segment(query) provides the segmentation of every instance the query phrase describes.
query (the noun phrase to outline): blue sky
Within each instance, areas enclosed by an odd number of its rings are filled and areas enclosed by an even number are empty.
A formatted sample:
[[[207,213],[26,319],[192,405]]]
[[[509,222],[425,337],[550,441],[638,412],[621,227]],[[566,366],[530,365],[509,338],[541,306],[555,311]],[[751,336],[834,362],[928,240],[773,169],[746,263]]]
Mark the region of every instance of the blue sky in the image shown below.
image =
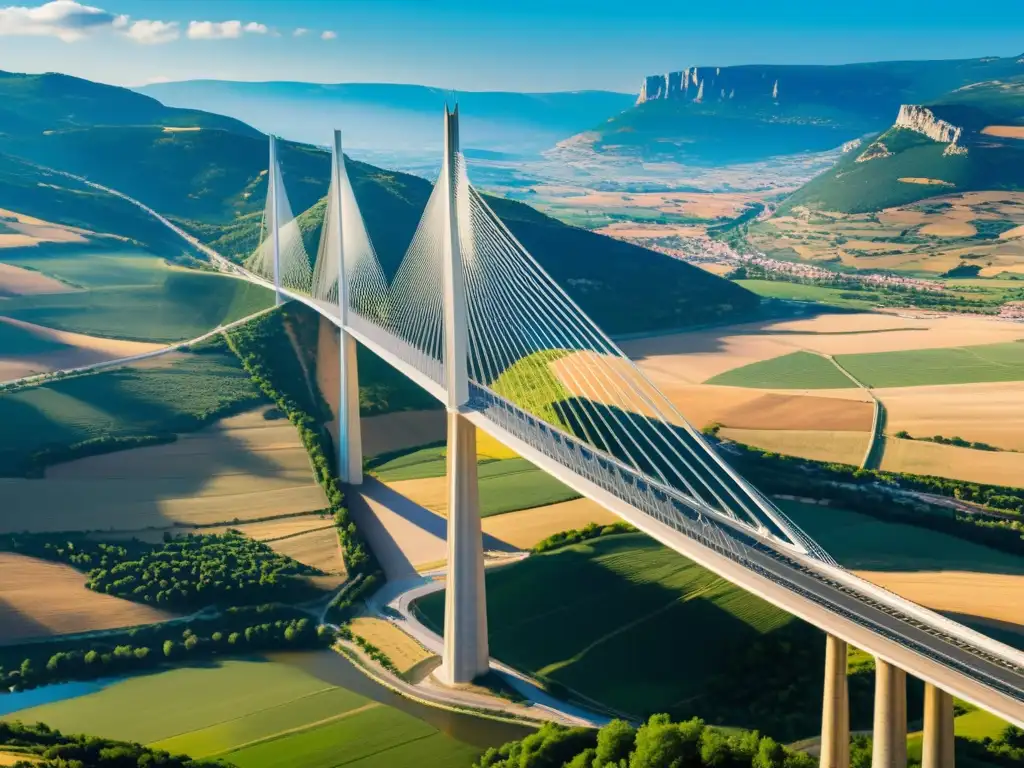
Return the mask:
[[[642,75],[693,65],[716,66],[749,63],[838,63],[892,59],[955,58],[1024,54],[1024,0],[989,0],[973,4],[943,0],[858,0],[852,3],[781,0],[721,0],[717,2],[594,0],[243,0],[16,0],[0,0],[0,69],[31,72],[58,71],[120,85],[196,78],[419,83],[461,90],[510,90],[533,91],[596,89],[636,92]]]

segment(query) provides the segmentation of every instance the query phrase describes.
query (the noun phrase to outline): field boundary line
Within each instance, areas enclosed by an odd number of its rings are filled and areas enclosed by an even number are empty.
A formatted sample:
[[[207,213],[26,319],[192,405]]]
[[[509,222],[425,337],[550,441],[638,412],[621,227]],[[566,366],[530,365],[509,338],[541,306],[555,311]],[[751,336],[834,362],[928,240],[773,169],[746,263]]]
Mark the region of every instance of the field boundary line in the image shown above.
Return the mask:
[[[870,397],[874,405],[873,416],[870,439],[861,465],[861,469],[876,469],[880,468],[885,443],[883,434],[886,416],[884,405],[871,388],[860,381],[831,354],[815,353],[820,355],[831,362],[835,367]]]
[[[252,715],[270,711],[282,707],[290,705],[296,702],[334,690],[339,688],[329,684],[325,687],[299,696],[299,697],[276,703],[270,706],[247,713],[215,722],[201,728],[183,731],[150,743],[154,745],[191,734],[200,732],[244,719]]]
[[[291,728],[257,739],[246,742],[218,752],[208,754],[200,757],[218,757],[237,751],[261,744],[277,740],[284,737],[312,729],[367,711],[384,706],[381,702],[371,701],[356,708],[316,721]],[[249,715],[209,726],[216,727],[225,723],[243,719]],[[265,710],[259,712],[268,711],[278,707],[272,707]],[[186,733],[198,733],[202,731],[194,731]]]

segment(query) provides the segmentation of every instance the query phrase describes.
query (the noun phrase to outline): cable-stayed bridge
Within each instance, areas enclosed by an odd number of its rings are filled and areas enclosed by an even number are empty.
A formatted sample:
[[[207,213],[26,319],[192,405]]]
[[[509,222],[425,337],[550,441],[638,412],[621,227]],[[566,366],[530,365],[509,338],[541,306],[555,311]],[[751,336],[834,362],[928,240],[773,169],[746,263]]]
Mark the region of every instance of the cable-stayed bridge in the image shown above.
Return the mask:
[[[952,694],[1024,727],[1024,654],[878,587],[844,570],[761,493],[735,472],[527,252],[469,183],[458,141],[458,110],[445,113],[445,153],[440,175],[397,274],[386,276],[369,238],[345,166],[339,134],[335,134],[332,175],[318,249],[306,248],[302,220],[291,212],[273,138],[262,240],[239,274],[315,309],[338,326],[342,348],[338,443],[339,471],[344,482],[362,482],[355,344],[363,344],[445,404],[448,412],[449,549],[443,675],[450,684],[467,682],[488,669],[488,650],[475,442],[478,427],[574,489],[727,580],[820,627],[827,633],[822,766],[848,767],[849,718],[846,679],[847,642],[873,654],[877,660],[874,768],[906,766],[906,672],[926,681],[925,768],[952,766]]]

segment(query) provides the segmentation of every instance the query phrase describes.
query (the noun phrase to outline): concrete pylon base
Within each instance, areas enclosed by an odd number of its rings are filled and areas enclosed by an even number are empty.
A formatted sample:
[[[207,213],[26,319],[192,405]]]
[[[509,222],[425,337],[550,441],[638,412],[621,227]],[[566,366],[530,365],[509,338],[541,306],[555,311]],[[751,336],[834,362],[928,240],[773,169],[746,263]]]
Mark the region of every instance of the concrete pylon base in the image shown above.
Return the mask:
[[[876,683],[874,713],[872,768],[907,768],[907,720],[906,697],[906,672],[876,657]]]
[[[448,556],[445,613],[443,661],[438,673],[441,680],[448,685],[466,684],[488,671],[489,665],[482,531],[480,515],[476,447],[476,427],[464,417],[451,410],[448,414],[448,448],[447,463],[448,497],[447,550]]]
[[[820,768],[849,768],[850,757],[849,698],[847,672],[847,643],[832,635],[827,635],[823,705]]]
[[[954,754],[955,746],[953,696],[929,683],[925,684],[922,768],[954,768],[955,761]]]

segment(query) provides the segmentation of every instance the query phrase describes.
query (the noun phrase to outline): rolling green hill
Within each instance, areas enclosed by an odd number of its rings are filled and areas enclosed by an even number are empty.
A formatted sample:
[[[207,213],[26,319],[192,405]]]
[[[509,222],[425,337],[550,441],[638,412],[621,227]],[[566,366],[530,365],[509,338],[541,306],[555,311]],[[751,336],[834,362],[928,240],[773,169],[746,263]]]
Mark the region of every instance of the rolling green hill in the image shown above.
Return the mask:
[[[242,133],[223,129],[212,115],[211,126],[189,131],[165,131],[170,119],[187,124],[195,114],[165,108],[169,115],[154,114],[150,125],[80,125],[43,134],[30,131],[0,137],[0,151],[43,165],[75,173],[135,197],[172,218],[228,256],[243,259],[256,244],[266,192],[267,138],[247,127]],[[645,249],[562,224],[521,203],[492,198],[495,211],[554,278],[609,332],[620,333],[671,328],[726,319],[752,312],[760,301],[748,291],[689,265]],[[432,187],[425,179],[350,161],[348,170],[371,237],[387,273],[396,270],[414,231]],[[310,241],[316,241],[322,207],[315,206],[328,190],[330,154],[308,145],[281,142],[280,158],[292,208],[297,212],[313,208],[305,217]],[[69,78],[57,82],[74,85],[61,92],[53,85],[52,101],[74,103],[82,82]],[[5,108],[21,113],[30,111],[34,96],[22,102],[15,92]],[[124,99],[123,89],[89,84],[98,93],[109,90],[113,103]],[[0,197],[5,182],[0,176]]]
[[[952,153],[947,142],[937,141],[911,128],[893,125],[866,147],[847,153],[834,168],[815,178],[787,199],[778,212],[785,214],[797,206],[848,213],[862,213],[910,203],[938,195],[979,190],[1024,190],[1024,139],[993,135],[991,126],[1024,127],[1024,78],[1023,74],[1016,77],[974,84],[947,94],[925,105],[935,118],[961,129],[961,136],[956,143],[961,152]]]
[[[1024,70],[1017,57],[990,57],[966,60],[881,62],[833,66],[811,65],[790,66],[764,65],[689,68],[683,72],[646,77],[642,102],[575,138],[600,152],[634,154],[649,159],[670,157],[700,164],[753,161],[780,154],[831,149],[864,134],[885,129],[902,104],[926,103],[949,91],[976,82],[1014,77]],[[695,100],[703,83],[702,100]]]
[[[25,74],[0,71],[0,136],[14,136],[95,125],[156,125],[176,127],[198,126],[223,129],[246,135],[257,135],[257,131],[238,120],[198,110],[168,108],[153,98],[125,89],[112,87],[59,73]]]

